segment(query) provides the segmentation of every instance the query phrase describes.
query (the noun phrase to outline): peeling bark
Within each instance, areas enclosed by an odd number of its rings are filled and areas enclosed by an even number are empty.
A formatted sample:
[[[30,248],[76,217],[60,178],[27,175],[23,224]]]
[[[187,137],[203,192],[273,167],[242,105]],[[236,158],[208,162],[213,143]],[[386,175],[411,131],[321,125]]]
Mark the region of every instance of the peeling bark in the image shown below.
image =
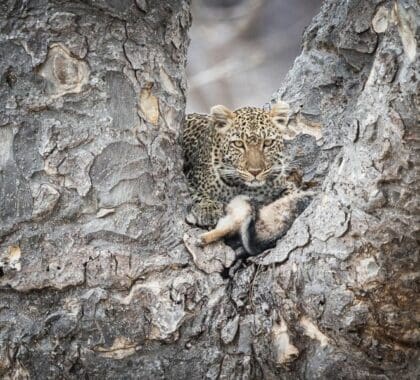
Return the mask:
[[[293,163],[304,173],[303,180],[320,184],[320,193],[274,249],[238,268],[233,278],[222,278],[218,270],[233,261],[233,250],[221,243],[203,250],[195,245],[194,238],[200,232],[184,225],[188,201],[177,139],[185,104],[185,58],[190,17],[186,1],[8,1],[0,4],[0,297],[0,377],[8,378],[160,378],[196,379],[209,378],[355,379],[418,378],[418,251],[416,209],[418,202],[417,94],[418,80],[417,24],[420,12],[416,1],[327,1],[303,36],[303,50],[273,101],[279,98],[292,104],[292,130],[303,132],[287,146]]]

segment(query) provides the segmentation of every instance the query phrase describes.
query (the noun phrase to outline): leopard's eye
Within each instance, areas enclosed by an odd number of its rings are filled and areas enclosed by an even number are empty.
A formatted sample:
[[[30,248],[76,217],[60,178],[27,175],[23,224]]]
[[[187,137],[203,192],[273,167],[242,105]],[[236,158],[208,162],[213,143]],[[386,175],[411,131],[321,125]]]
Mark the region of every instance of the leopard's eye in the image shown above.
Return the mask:
[[[273,145],[274,141],[274,139],[266,139],[264,142],[264,147],[269,147]]]
[[[234,142],[233,140],[233,143],[236,147],[241,148],[245,147],[244,146],[244,145],[243,141],[239,140],[235,140]]]

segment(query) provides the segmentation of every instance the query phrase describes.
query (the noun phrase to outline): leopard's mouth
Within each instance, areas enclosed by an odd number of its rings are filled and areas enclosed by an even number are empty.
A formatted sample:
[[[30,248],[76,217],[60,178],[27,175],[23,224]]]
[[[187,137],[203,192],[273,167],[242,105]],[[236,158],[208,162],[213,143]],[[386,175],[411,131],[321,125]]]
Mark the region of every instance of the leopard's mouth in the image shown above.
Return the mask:
[[[219,170],[220,179],[228,185],[244,185],[250,188],[255,188],[263,186],[266,184],[268,178],[270,177],[271,169],[267,169],[261,172],[256,176],[243,169],[231,168],[225,166]]]
[[[246,186],[256,188],[254,187],[259,187],[265,185],[268,177],[271,171],[271,169],[266,169],[255,176],[247,171],[240,171],[239,173]]]

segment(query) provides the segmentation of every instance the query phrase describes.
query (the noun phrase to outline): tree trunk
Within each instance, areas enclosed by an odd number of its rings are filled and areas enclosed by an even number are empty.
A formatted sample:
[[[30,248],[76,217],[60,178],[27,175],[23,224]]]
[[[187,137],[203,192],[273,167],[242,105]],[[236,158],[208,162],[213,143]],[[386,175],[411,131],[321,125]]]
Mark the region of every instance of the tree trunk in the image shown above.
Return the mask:
[[[303,51],[275,97],[290,102],[293,112],[291,127],[312,135],[300,135],[288,148],[305,174],[304,181],[322,182],[322,191],[272,250],[239,269],[231,279],[220,277],[221,263],[233,262],[233,251],[222,243],[204,250],[190,245],[190,240],[182,235],[194,236],[196,232],[184,223],[188,199],[177,140],[185,103],[185,59],[190,19],[187,1],[5,1],[0,6],[0,105],[0,274],[1,296],[0,319],[0,377],[27,378],[262,379],[373,379],[418,377],[418,254],[416,212],[417,173],[416,94],[418,71],[416,23],[420,13],[416,1],[327,1],[303,36]]]

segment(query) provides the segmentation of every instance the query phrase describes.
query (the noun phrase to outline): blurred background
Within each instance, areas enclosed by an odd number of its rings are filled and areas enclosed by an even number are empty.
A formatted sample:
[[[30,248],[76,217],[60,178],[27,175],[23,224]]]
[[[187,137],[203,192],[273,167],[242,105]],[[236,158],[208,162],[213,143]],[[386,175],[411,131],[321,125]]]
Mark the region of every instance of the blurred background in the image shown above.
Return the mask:
[[[187,113],[192,112],[208,113],[211,106],[218,104],[223,104],[232,109],[248,105],[261,107],[279,87],[300,50],[300,43],[304,29],[318,12],[322,1],[316,0],[192,0],[193,23],[190,32],[191,43],[189,49],[187,71],[189,88],[187,99]]]

